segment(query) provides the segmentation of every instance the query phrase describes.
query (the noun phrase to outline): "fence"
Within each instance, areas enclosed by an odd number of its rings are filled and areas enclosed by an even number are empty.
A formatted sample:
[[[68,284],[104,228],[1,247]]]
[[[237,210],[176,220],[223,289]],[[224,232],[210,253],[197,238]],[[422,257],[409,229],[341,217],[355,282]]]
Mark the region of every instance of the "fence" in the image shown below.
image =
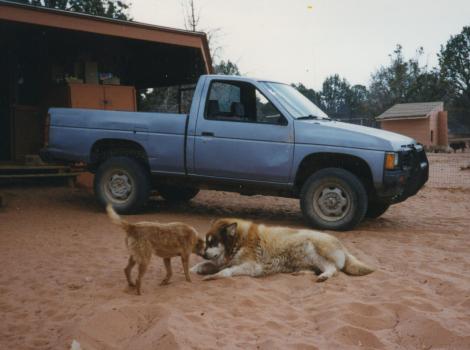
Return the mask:
[[[466,152],[460,150],[455,153],[429,153],[427,154],[430,164],[430,177],[427,186],[437,188],[461,188],[470,189],[470,152],[467,148]]]

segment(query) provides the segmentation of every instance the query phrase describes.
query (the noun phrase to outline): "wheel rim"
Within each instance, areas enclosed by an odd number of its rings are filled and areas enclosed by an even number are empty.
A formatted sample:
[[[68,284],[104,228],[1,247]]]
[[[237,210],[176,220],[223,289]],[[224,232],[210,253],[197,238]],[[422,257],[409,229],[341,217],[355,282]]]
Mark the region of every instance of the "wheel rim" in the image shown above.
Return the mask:
[[[106,194],[109,199],[116,203],[122,203],[127,201],[131,195],[133,190],[133,184],[130,175],[124,171],[121,170],[110,173],[106,180],[104,185]]]
[[[332,222],[340,220],[347,216],[351,208],[351,195],[342,185],[330,183],[317,188],[313,196],[313,207],[318,216],[325,221]]]

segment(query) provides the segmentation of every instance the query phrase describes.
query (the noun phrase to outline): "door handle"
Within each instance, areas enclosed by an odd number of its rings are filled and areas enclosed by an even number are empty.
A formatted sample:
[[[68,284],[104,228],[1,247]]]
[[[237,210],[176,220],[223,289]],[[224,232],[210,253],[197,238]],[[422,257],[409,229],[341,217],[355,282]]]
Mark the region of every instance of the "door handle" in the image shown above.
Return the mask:
[[[212,132],[207,132],[203,131],[202,133],[201,131],[201,136],[214,136],[214,133]]]

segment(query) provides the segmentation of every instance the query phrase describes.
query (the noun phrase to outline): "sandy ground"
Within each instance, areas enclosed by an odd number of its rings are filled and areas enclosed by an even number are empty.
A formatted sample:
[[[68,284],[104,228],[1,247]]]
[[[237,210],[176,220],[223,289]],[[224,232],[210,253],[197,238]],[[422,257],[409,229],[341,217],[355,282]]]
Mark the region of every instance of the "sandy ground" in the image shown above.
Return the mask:
[[[373,274],[361,277],[350,277],[342,274],[324,283],[315,283],[315,275],[294,276],[283,274],[257,279],[246,277],[204,282],[194,274],[192,284],[185,282],[180,262],[173,258],[175,274],[170,285],[162,287],[158,284],[164,276],[162,260],[154,259],[143,283],[143,296],[135,296],[127,289],[123,272],[127,257],[122,232],[111,224],[92,196],[84,190],[55,186],[29,186],[0,187],[7,205],[0,210],[0,349],[69,349],[73,339],[77,340],[83,349],[396,349],[470,349],[470,188],[439,189],[428,186],[416,196],[392,208],[380,219],[364,222],[354,232],[334,233],[358,258],[378,268]],[[146,213],[127,218],[133,221],[145,219],[165,221],[180,220],[191,224],[204,233],[211,219],[222,216],[237,216],[265,223],[304,227],[297,201],[270,197],[244,197],[234,194],[204,191],[188,205],[172,206],[160,200],[153,200]],[[200,259],[193,256],[192,265]]]

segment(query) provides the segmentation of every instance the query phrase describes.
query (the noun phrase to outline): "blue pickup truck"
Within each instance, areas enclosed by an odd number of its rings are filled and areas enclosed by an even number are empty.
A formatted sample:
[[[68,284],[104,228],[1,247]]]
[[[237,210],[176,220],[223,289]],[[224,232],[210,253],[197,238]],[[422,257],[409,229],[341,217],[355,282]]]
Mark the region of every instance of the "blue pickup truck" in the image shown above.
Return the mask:
[[[49,112],[49,131],[47,147],[41,152],[44,160],[84,162],[95,175],[94,190],[101,203],[112,203],[118,212],[125,213],[135,212],[144,206],[152,190],[156,190],[164,199],[171,201],[187,201],[193,198],[201,188],[238,192],[245,195],[259,194],[298,198],[305,218],[313,227],[335,230],[351,230],[366,217],[375,218],[384,213],[390,205],[400,202],[417,193],[428,179],[428,161],[422,146],[412,139],[395,133],[334,121],[294,88],[287,84],[244,77],[205,75],[200,77],[194,92],[189,114],[106,111],[99,110],[52,108]]]

